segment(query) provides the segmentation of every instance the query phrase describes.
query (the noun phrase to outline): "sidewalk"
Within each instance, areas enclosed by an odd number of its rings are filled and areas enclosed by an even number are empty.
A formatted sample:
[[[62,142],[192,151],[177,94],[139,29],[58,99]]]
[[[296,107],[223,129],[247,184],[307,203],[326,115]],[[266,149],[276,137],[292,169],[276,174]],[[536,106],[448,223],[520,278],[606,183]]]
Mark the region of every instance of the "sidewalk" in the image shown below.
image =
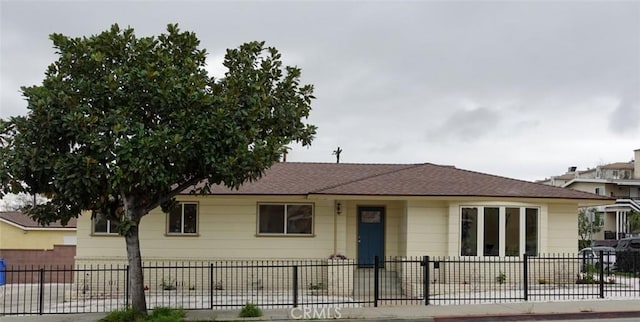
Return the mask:
[[[323,310],[317,307],[315,312],[309,307],[307,316],[303,315],[305,308],[287,309],[263,310],[263,316],[259,318],[244,319],[238,317],[238,310],[227,311],[215,310],[193,310],[187,311],[187,319],[191,321],[231,321],[254,320],[282,321],[299,319],[304,320],[413,320],[428,321],[476,321],[515,320],[524,321],[528,320],[571,319],[591,318],[640,317],[640,300],[624,300],[605,299],[601,300],[554,302],[530,302],[526,303],[455,305],[405,306],[353,308],[327,308]],[[67,314],[17,317],[13,316],[1,317],[0,321],[37,322],[49,321],[54,322],[90,322],[97,321],[107,314],[101,313],[89,314]]]

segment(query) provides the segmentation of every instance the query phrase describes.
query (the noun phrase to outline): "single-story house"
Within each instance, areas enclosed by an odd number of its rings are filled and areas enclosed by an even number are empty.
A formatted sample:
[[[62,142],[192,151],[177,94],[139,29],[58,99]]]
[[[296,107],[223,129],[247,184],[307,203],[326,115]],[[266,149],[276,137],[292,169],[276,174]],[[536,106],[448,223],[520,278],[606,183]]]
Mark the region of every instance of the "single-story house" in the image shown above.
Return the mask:
[[[27,215],[19,211],[8,211],[0,213],[0,257],[8,268],[45,267],[64,267],[71,268],[74,264],[74,260],[76,248],[76,219],[71,219],[65,227],[59,221],[43,227]],[[17,274],[11,277],[11,273],[7,273],[6,279],[7,283],[32,282],[32,276],[28,274]],[[49,276],[46,281],[50,281]]]
[[[216,186],[209,195],[194,195],[189,188],[177,198],[181,204],[168,215],[157,208],[142,219],[140,231],[141,250],[144,261],[204,261],[216,259],[285,259],[327,258],[333,254],[340,254],[363,263],[371,261],[374,255],[387,257],[438,256],[520,256],[525,253],[576,253],[578,245],[577,208],[611,203],[610,197],[563,188],[502,177],[435,164],[380,164],[292,163],[275,163],[259,180],[245,184],[237,190]],[[104,219],[83,215],[78,220],[78,239],[76,265],[126,262],[125,242],[117,233],[117,226]]]

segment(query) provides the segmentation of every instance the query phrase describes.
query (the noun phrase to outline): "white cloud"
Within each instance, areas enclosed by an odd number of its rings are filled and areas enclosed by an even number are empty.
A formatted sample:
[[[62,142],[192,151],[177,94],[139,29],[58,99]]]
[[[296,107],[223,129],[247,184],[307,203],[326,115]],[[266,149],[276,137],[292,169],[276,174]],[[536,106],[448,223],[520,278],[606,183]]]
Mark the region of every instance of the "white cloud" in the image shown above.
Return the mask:
[[[263,40],[281,51],[285,63],[303,68],[303,82],[315,85],[317,98],[309,121],[319,126],[318,136],[310,149],[295,147],[287,159],[291,161],[336,161],[331,152],[338,146],[343,147],[341,162],[429,162],[455,165],[462,168],[512,177],[533,180],[564,172],[567,166],[592,167],[601,162],[627,161],[640,144],[640,2],[619,1],[611,2],[446,2],[442,1],[378,2],[77,2],[28,2],[6,1],[1,3],[0,33],[1,118],[26,112],[18,87],[39,83],[47,65],[55,58],[47,35],[55,31],[76,36],[94,34],[108,28],[113,22],[134,27],[141,36],[162,33],[167,23],[178,22],[183,30],[194,30],[209,53],[207,70],[219,78],[225,71],[221,64],[225,50],[253,40]]]

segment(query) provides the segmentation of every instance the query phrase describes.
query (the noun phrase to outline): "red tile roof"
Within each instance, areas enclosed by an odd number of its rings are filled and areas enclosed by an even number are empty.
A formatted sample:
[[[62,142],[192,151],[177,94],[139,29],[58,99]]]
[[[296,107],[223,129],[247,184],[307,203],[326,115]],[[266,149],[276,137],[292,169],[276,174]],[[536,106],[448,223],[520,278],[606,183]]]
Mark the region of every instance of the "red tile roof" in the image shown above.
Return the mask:
[[[48,226],[43,226],[37,223],[37,222],[27,215],[21,212],[13,211],[11,212],[0,212],[0,218],[15,224],[24,228],[49,228],[53,229],[58,228],[76,228],[77,224],[76,218],[71,219],[66,226],[62,226],[59,221],[52,223]]]
[[[576,199],[595,199],[608,200],[609,198],[575,190],[508,178],[460,169],[454,167],[431,164],[373,164],[299,163],[288,162],[274,164],[259,180],[242,185],[237,191],[220,186],[212,187],[212,194],[263,195],[297,195],[320,194],[351,195],[410,196],[462,196]],[[183,193],[189,193],[192,189],[187,189]]]

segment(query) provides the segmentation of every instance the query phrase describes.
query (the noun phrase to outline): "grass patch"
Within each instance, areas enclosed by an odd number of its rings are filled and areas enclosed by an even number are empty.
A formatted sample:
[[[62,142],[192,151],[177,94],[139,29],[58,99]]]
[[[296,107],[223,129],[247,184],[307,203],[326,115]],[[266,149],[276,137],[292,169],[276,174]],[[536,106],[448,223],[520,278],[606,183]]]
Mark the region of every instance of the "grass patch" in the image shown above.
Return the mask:
[[[247,303],[241,310],[239,314],[239,317],[258,317],[262,316],[262,312],[260,308],[254,304],[251,303]]]
[[[130,308],[126,308],[122,310],[117,310],[110,313],[104,318],[99,321],[104,322],[165,322],[184,321],[185,313],[183,309],[170,308],[166,307],[159,307],[154,309],[150,315],[142,315]]]
[[[151,315],[148,316],[149,320],[147,321],[160,322],[183,321],[185,316],[185,311],[182,309],[171,308],[165,307],[159,307],[154,309]]]

